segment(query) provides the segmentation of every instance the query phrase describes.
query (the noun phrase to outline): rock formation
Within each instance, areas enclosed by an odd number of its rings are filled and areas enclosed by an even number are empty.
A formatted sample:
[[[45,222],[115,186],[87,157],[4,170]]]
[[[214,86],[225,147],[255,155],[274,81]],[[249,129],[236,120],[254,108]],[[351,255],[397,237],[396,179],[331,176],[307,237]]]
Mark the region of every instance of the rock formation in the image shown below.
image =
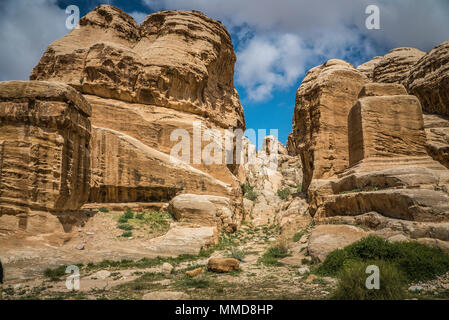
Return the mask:
[[[449,88],[449,41],[446,41],[429,52],[412,67],[407,82],[407,86],[409,93],[418,97],[425,112],[424,116],[427,138],[427,149],[429,153],[433,158],[449,168]]]
[[[73,218],[69,212],[78,210],[88,200],[90,179],[90,146],[91,126],[89,118],[91,114],[91,106],[82,96],[69,86],[50,82],[30,81],[10,81],[0,83],[0,227],[0,233],[7,234],[22,231],[30,233],[44,233],[63,232],[63,225]]]
[[[295,149],[289,153],[301,155],[304,176],[302,185],[303,189],[307,190],[312,180],[329,178],[348,167],[348,133],[347,118],[350,110],[357,100],[358,95],[364,83],[368,81],[366,77],[359,72],[349,63],[339,60],[330,60],[324,64],[310,70],[307,74],[297,92],[295,109],[293,119],[293,137],[289,142],[289,147]]]
[[[436,47],[428,53],[411,68],[407,81],[407,86],[409,93],[418,97],[425,112],[449,116],[449,40]]]
[[[196,11],[162,11],[149,15],[140,26],[127,14],[112,6],[101,5],[80,20],[80,28],[72,30],[69,34],[51,44],[31,74],[30,79],[59,81],[70,85],[82,93],[92,106],[93,141],[91,202],[130,202],[167,201],[182,193],[221,196],[229,198],[236,217],[241,217],[241,194],[239,180],[233,175],[238,173],[238,167],[232,164],[226,165],[224,150],[219,163],[205,164],[201,158],[209,144],[224,145],[225,129],[245,129],[243,110],[233,83],[234,65],[236,60],[230,36],[223,25]],[[190,165],[172,161],[169,155],[181,137],[175,130],[180,130],[188,135],[187,161]],[[198,127],[201,131],[198,148],[193,140],[198,133]],[[212,132],[208,140],[205,135]]]
[[[357,67],[357,70],[363,74],[370,80],[372,81],[373,79],[374,73],[374,69],[378,63],[382,61],[383,59],[383,57],[377,56],[372,59],[362,64]]]
[[[410,69],[417,61],[425,55],[425,53],[415,48],[396,48],[387,53],[376,65],[373,70],[373,82],[390,83],[395,83],[406,84]]]

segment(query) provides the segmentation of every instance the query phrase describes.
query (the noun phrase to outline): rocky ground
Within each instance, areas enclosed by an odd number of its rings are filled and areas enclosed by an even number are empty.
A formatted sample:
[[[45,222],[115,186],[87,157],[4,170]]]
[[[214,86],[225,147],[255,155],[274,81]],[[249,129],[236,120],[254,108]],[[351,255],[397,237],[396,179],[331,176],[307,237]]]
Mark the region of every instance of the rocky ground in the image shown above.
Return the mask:
[[[36,272],[34,276],[25,276],[7,281],[4,286],[3,299],[141,299],[150,293],[158,298],[168,291],[171,298],[182,297],[192,299],[323,299],[328,298],[336,283],[336,279],[314,276],[308,272],[310,260],[306,255],[307,237],[306,231],[295,237],[296,242],[291,239],[282,239],[278,227],[272,224],[256,227],[247,223],[235,234],[222,233],[219,244],[204,250],[197,255],[186,255],[175,258],[148,258],[144,260],[119,260],[115,263],[105,260],[96,263],[88,262],[89,255],[76,262],[81,268],[80,291],[70,291],[66,288],[64,268]],[[138,230],[134,229],[132,239],[120,236],[123,231],[117,228],[117,213],[99,212],[97,218],[108,232],[111,241],[127,244],[131,247],[152,228],[144,225]],[[207,270],[206,266],[209,259],[215,257],[233,257],[240,260],[240,270],[229,273],[215,273]],[[289,251],[276,258],[266,252],[273,247],[284,247]],[[72,249],[72,255],[64,256],[64,250],[59,250],[59,261],[75,259],[74,250],[78,257],[83,250]],[[195,277],[186,276],[186,271],[202,267],[203,273]],[[163,227],[165,223],[153,224],[155,229]],[[31,268],[30,263],[22,265],[23,269]],[[179,291],[187,295],[180,295]]]

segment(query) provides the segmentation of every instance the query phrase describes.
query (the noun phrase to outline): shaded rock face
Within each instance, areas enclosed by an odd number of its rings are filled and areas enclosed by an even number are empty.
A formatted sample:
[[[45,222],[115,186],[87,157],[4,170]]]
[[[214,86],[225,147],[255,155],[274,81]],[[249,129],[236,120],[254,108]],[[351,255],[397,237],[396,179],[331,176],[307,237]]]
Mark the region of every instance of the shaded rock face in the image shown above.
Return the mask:
[[[132,17],[112,6],[101,5],[80,20],[80,29],[75,29],[63,38],[56,41],[51,44],[30,76],[31,80],[53,80],[69,84],[83,93],[130,102],[161,106],[196,114],[212,119],[223,127],[244,127],[243,110],[233,83],[233,68],[236,60],[230,36],[223,25],[198,12],[176,11],[162,11],[149,15],[139,27]]]
[[[434,160],[438,161],[446,167],[449,168],[449,117],[439,115],[435,114],[429,114],[425,113],[423,114],[425,130],[427,139],[427,143],[426,147],[429,154]]]
[[[61,222],[71,218],[66,214],[79,209],[88,200],[90,179],[91,126],[90,122],[91,108],[88,102],[72,88],[66,85],[48,82],[25,81],[0,82],[0,233],[7,234],[20,230],[32,233],[48,233],[62,231]]]
[[[348,167],[348,130],[347,119],[350,110],[357,100],[358,95],[364,83],[368,81],[366,77],[355,69],[349,63],[339,60],[330,60],[324,64],[310,70],[303,81],[297,92],[293,123],[293,131],[288,143],[289,153],[301,155],[304,176],[302,186],[304,190],[308,189],[312,179],[324,179],[332,176]]]
[[[425,55],[425,53],[415,48],[396,48],[387,53],[381,60],[377,62],[373,70],[373,82],[390,83],[395,83],[406,84],[410,70],[415,63]]]
[[[80,20],[80,28],[72,30],[69,34],[51,44],[31,74],[30,79],[60,81],[72,86],[82,93],[92,106],[93,141],[91,202],[125,202],[168,201],[180,193],[217,195],[230,198],[234,209],[242,201],[239,181],[235,178],[236,167],[225,163],[223,150],[223,162],[210,164],[194,162],[194,153],[201,153],[211,141],[223,145],[224,129],[245,129],[243,110],[233,83],[235,56],[230,36],[222,24],[196,11],[162,11],[149,15],[140,26],[127,14],[112,6],[102,4]],[[171,161],[169,156],[174,147],[182,140],[179,136],[171,137],[174,130],[184,130],[189,136],[190,166]],[[194,148],[195,126],[198,122],[203,135],[206,129],[213,129],[218,137],[207,140],[199,138],[199,150]]]
[[[409,93],[418,97],[425,112],[449,116],[449,40],[436,47],[420,59],[411,69],[407,81],[407,86]]]

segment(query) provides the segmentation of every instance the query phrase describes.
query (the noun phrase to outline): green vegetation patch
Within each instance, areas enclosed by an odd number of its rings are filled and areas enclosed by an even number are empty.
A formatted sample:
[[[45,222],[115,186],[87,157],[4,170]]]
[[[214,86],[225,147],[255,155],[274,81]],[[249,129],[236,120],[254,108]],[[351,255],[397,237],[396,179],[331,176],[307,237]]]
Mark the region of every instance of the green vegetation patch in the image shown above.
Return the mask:
[[[392,263],[402,272],[409,281],[417,281],[434,279],[436,277],[449,271],[449,255],[445,253],[440,249],[415,242],[398,242],[392,243],[379,237],[373,236],[369,236],[342,249],[336,250],[330,253],[322,264],[317,269],[317,274],[335,276],[345,267],[355,261],[363,262],[367,261],[380,260]]]

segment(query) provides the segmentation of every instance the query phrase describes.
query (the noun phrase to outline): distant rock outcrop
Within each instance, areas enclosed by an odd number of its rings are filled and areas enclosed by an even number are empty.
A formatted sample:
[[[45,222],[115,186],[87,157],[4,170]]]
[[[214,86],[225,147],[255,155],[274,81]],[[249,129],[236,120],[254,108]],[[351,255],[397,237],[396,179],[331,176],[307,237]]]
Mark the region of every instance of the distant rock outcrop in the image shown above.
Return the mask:
[[[426,53],[414,48],[396,48],[387,53],[379,62],[377,62],[373,70],[373,82],[390,83],[395,83],[406,84],[411,67],[420,59],[426,54]]]
[[[372,59],[362,64],[357,67],[357,70],[363,74],[370,80],[372,81],[373,79],[374,68],[375,68],[377,64],[383,60],[383,57],[377,56]]]

